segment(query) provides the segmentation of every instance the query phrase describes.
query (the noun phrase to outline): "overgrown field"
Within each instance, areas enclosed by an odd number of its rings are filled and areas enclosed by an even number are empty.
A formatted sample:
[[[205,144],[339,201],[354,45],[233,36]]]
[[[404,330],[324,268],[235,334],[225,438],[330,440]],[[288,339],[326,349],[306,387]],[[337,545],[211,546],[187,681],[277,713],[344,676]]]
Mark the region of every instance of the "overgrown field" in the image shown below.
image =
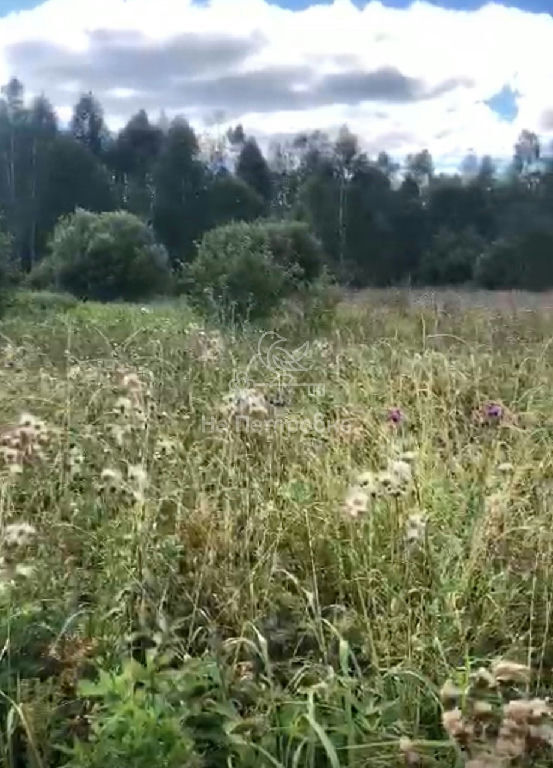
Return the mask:
[[[0,765],[9,767],[134,768],[346,767],[407,765],[470,766],[551,765],[552,728],[546,698],[552,687],[553,525],[553,316],[546,310],[411,307],[370,296],[369,303],[341,307],[330,317],[304,317],[290,310],[269,329],[204,327],[186,308],[174,306],[22,305],[2,320],[0,387],[2,469],[0,491]],[[288,376],[280,392],[277,373]]]

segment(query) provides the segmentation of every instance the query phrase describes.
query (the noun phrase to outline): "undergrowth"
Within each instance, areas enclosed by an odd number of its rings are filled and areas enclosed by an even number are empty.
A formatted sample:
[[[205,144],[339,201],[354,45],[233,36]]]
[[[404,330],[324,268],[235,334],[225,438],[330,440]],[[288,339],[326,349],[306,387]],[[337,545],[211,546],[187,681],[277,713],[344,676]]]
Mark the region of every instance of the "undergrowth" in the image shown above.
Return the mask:
[[[206,327],[184,307],[68,305],[49,300],[30,314],[9,312],[0,328],[1,493],[0,497],[0,764],[7,767],[198,766],[213,768],[426,765],[551,765],[549,710],[553,648],[551,628],[553,369],[550,350],[553,320],[546,311],[408,307],[375,303],[340,308],[319,327],[292,310],[270,329]],[[488,686],[474,707],[469,699],[479,680]],[[509,664],[514,680],[499,677],[497,663]]]

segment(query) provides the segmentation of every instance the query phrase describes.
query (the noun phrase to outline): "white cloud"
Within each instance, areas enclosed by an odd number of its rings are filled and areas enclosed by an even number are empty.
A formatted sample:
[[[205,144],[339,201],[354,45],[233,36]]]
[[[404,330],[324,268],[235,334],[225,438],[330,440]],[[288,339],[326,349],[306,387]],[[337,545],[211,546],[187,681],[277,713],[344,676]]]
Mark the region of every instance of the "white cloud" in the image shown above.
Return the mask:
[[[493,4],[472,12],[446,10],[420,1],[401,11],[372,1],[361,11],[348,0],[335,0],[334,5],[315,5],[301,12],[288,11],[263,0],[213,0],[207,5],[181,0],[49,0],[37,8],[0,19],[0,79],[16,74],[34,92],[45,91],[66,118],[70,101],[77,99],[79,91],[92,88],[105,104],[111,126],[118,127],[142,104],[155,114],[164,106],[170,115],[180,110],[198,124],[217,108],[224,108],[233,122],[242,121],[249,133],[292,133],[313,128],[333,129],[346,121],[372,151],[382,148],[399,155],[428,146],[436,157],[461,157],[471,148],[481,154],[510,155],[517,135],[523,128],[535,129],[552,124],[542,116],[553,108],[553,96],[548,95],[553,76],[553,18]],[[507,84],[519,93],[519,114],[512,124],[504,121],[483,103]]]

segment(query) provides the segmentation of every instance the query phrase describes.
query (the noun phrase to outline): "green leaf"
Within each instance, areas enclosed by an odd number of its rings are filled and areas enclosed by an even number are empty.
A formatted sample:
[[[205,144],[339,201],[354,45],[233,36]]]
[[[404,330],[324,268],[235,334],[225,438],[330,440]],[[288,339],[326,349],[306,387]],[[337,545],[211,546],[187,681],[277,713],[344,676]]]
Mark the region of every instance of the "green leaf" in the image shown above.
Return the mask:
[[[324,748],[332,768],[340,768],[340,763],[335,749],[328,736],[322,727],[315,719],[312,714],[306,714],[305,716],[313,730],[316,734]]]

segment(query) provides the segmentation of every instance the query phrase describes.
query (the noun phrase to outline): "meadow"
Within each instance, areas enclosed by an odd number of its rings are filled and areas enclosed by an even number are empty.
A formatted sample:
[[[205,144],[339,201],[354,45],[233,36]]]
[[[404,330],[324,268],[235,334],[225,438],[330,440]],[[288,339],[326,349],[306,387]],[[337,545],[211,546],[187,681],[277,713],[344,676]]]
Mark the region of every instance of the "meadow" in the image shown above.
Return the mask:
[[[553,721],[547,697],[552,685],[553,529],[553,316],[545,303],[517,294],[474,302],[460,294],[435,296],[373,291],[330,310],[289,308],[264,327],[206,323],[184,305],[106,305],[23,296],[0,322],[0,728],[0,765],[9,768],[151,768],[296,768],[414,766],[493,768],[552,765]]]

